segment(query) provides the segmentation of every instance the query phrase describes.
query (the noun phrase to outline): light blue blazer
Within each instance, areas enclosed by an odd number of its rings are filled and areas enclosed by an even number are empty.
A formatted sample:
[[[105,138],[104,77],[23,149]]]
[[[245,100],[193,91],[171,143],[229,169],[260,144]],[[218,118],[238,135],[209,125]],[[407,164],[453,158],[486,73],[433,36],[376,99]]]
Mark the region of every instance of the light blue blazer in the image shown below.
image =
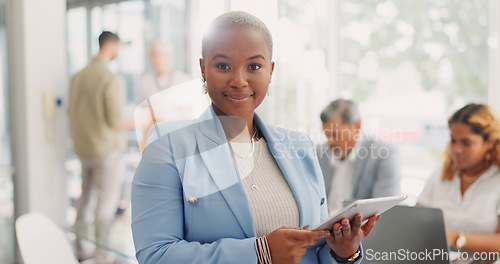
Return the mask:
[[[135,175],[132,186],[132,229],[138,262],[155,264],[164,263],[240,263],[257,264],[257,258],[254,243],[256,236],[253,219],[248,200],[219,119],[211,107],[198,119],[161,123],[151,129],[146,149]],[[314,146],[308,137],[300,133],[266,125],[255,115],[255,123],[266,139],[270,150],[284,175],[295,197],[300,213],[300,226],[317,224],[327,217],[327,206],[323,178],[315,153]],[[302,259],[300,263],[334,263],[328,245],[309,249]]]

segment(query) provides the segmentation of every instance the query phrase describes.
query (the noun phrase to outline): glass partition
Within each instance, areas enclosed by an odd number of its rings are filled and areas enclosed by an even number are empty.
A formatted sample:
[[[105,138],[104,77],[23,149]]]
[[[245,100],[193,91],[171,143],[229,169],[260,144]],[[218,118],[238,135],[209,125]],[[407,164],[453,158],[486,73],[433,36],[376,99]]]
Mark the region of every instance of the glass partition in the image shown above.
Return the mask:
[[[14,217],[14,203],[13,178],[12,157],[11,134],[9,99],[7,44],[7,39],[5,19],[5,0],[0,0],[0,263],[14,263],[15,259]]]
[[[187,18],[188,2],[183,0],[152,0],[148,1],[136,0],[129,1],[116,1],[112,3],[104,1],[81,1],[82,5],[70,6],[67,11],[68,66],[71,77],[87,65],[90,60],[97,55],[99,49],[98,44],[98,37],[104,30],[116,33],[124,43],[117,58],[109,64],[111,71],[118,73],[125,79],[127,90],[127,106],[124,110],[125,118],[133,120],[133,111],[136,105],[135,94],[139,88],[141,79],[145,74],[153,71],[150,56],[150,49],[154,41],[161,40],[171,45],[174,50],[172,68],[184,72],[189,72],[188,56]],[[120,241],[108,246],[123,256],[133,256],[134,251],[131,243],[130,218],[129,213],[130,187],[131,181],[140,157],[135,131],[132,129],[127,133],[128,145],[125,155],[127,169],[125,182],[123,187],[122,198],[117,209],[117,220],[113,224],[111,241]],[[67,193],[71,201],[71,205],[67,212],[68,223],[73,223],[76,216],[76,205],[81,193],[81,165],[78,156],[74,153],[71,139],[68,139],[68,157],[65,165],[68,172],[68,186]]]

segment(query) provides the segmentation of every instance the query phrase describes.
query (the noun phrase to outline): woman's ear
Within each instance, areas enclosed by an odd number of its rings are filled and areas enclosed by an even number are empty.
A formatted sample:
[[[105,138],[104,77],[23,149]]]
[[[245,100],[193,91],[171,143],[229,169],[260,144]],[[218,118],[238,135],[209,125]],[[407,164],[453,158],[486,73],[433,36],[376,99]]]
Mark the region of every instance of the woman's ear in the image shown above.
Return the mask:
[[[271,81],[274,70],[275,62],[273,61],[271,61],[270,73],[270,77],[269,84]]]
[[[487,152],[491,152],[496,145],[495,143],[497,142],[489,140],[486,142],[487,146],[486,144],[487,148]]]
[[[203,80],[206,80],[205,73],[205,64],[203,58],[200,58],[199,60],[201,73],[202,75]]]

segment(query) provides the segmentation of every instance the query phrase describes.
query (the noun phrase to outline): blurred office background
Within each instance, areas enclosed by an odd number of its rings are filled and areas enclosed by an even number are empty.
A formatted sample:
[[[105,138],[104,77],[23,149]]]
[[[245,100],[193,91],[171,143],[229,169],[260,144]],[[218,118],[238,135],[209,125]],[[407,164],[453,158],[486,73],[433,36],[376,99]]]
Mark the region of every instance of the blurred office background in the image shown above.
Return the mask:
[[[129,1],[97,0],[0,0],[0,264],[17,262],[13,219],[27,212],[38,211],[48,215],[62,226],[70,225],[74,219],[76,201],[80,195],[80,164],[72,149],[66,112],[69,79],[87,64],[98,51],[97,37],[104,30],[113,31],[129,43],[122,48],[119,58],[110,65],[112,70],[124,76],[127,83],[129,108],[134,108],[134,98],[141,76],[152,69],[149,52],[152,42],[159,39],[169,41],[173,49],[174,68],[186,72],[194,79],[200,79],[198,59],[201,55],[201,36],[211,20],[223,12],[234,10],[247,11],[262,19],[269,27],[274,37],[276,69],[271,86],[273,93],[257,111],[269,123],[306,132],[317,143],[323,140],[319,113],[326,104],[338,97],[353,99],[361,106],[364,130],[399,146],[402,158],[403,178],[402,191],[410,196],[410,203],[414,202],[426,179],[437,165],[448,139],[447,118],[453,111],[469,102],[487,103],[500,110],[500,55],[498,48],[500,37],[500,0],[334,0],[133,0]],[[140,155],[134,131],[130,131],[127,152],[127,179],[122,197],[124,209],[128,210],[129,185]]]

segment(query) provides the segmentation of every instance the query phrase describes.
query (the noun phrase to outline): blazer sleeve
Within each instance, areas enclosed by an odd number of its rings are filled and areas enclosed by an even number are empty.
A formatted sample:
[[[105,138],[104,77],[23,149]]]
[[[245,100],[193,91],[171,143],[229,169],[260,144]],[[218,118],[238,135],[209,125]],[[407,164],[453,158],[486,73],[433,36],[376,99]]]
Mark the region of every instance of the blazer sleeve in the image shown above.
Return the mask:
[[[256,264],[257,260],[254,243],[256,238],[240,239],[225,238],[209,243],[202,243],[184,240],[184,200],[182,184],[179,173],[173,161],[172,152],[164,136],[148,146],[136,171],[132,185],[132,228],[138,263],[148,264],[171,263],[247,263]]]
[[[381,197],[399,195],[401,192],[400,186],[401,184],[401,175],[400,158],[397,150],[394,146],[388,145],[381,145],[378,149],[378,159],[376,170],[376,180],[374,183],[372,197]]]

